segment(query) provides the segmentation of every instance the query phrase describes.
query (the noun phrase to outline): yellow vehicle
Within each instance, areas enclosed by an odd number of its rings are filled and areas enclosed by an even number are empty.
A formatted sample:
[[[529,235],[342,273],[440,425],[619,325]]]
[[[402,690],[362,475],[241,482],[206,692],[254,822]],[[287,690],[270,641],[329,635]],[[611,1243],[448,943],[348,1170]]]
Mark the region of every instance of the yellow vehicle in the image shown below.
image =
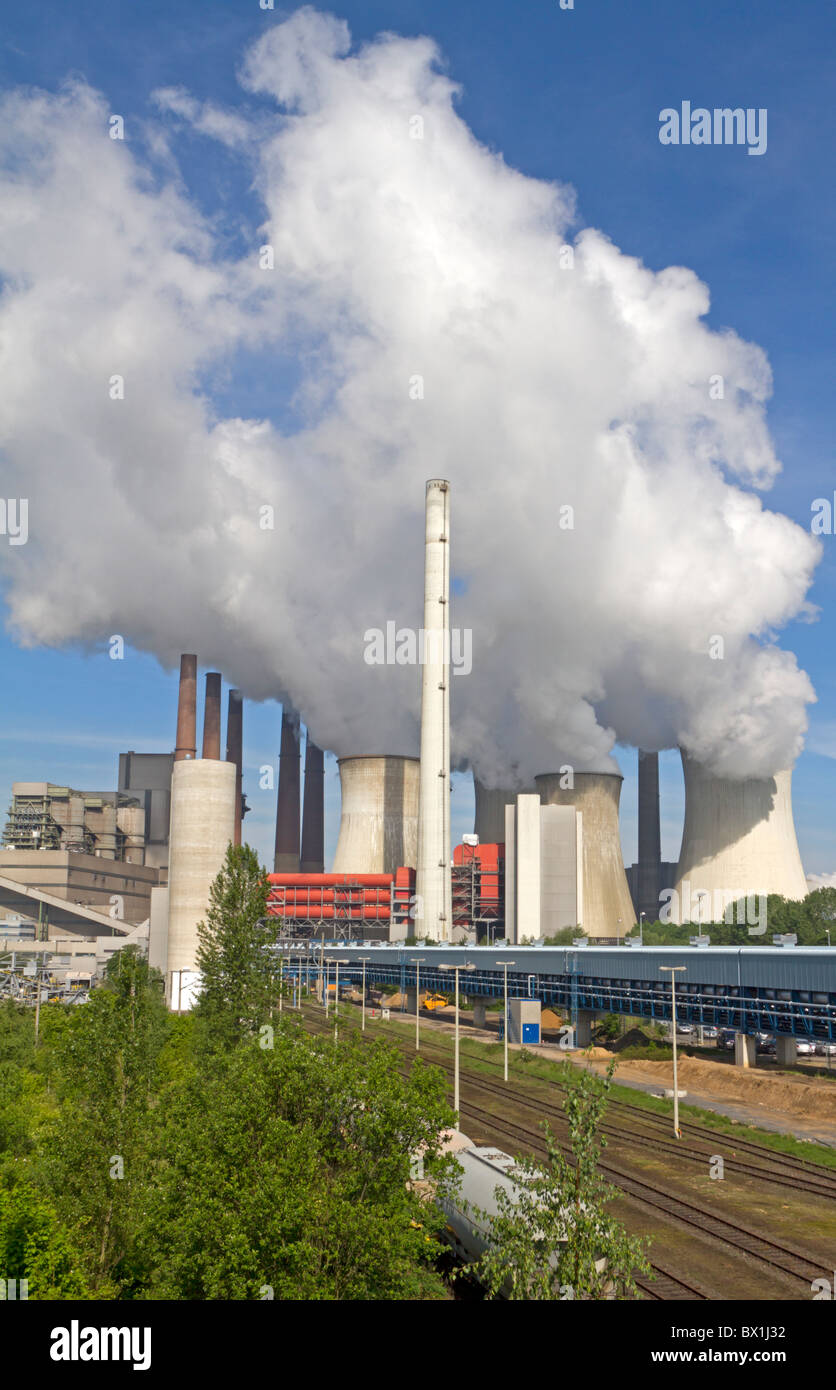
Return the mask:
[[[448,1002],[446,996],[434,993],[426,996],[423,1001],[423,1007],[429,1011],[433,1011],[447,1006]]]

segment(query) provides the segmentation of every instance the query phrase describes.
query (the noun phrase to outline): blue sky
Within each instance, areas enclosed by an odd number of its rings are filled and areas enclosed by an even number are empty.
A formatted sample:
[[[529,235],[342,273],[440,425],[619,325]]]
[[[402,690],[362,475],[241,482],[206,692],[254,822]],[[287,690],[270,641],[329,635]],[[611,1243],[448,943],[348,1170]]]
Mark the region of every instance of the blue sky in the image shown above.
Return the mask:
[[[813,499],[834,494],[833,416],[833,291],[836,194],[832,177],[836,114],[832,97],[836,7],[821,2],[792,6],[772,0],[707,0],[699,4],[579,0],[569,12],[552,3],[356,3],[346,0],[333,10],[347,20],[358,42],[384,29],[435,37],[463,89],[459,110],[478,138],[526,174],[572,183],[577,193],[579,222],[602,228],[620,248],[655,269],[674,263],[691,267],[711,288],[711,327],[729,327],[766,350],[775,377],[768,421],[785,470],[766,498],[768,504],[808,527]],[[256,0],[44,1],[33,7],[1,4],[0,85],[56,87],[69,75],[83,75],[128,120],[151,116],[150,91],[179,84],[222,105],[247,104],[234,74],[243,49],[282,13],[261,11]],[[124,662],[112,662],[105,652],[18,650],[8,636],[2,637],[3,717],[0,733],[0,790],[18,779],[49,779],[89,787],[114,785],[118,752],[171,746],[176,698],[174,678],[149,657],[128,650]],[[827,536],[810,599],[821,609],[817,623],[791,623],[780,642],[795,652],[817,689],[810,739],[796,769],[794,799],[800,845],[807,872],[836,871],[832,782],[836,752],[836,538]],[[662,147],[657,139],[659,111],[688,99],[695,105],[768,108],[769,151],[759,159],[736,147]],[[232,185],[242,209],[257,214],[255,200],[227,151],[186,135],[177,152],[204,209],[225,217]],[[245,742],[253,840],[265,857],[270,853],[272,795],[257,789],[257,768],[276,754],[279,708],[247,704]],[[281,414],[295,375],[292,361],[262,374],[238,363],[216,399],[220,411]],[[663,757],[663,854],[676,859],[682,810],[681,778],[674,753]],[[622,816],[626,858],[635,857],[635,754],[618,754],[625,776]],[[456,835],[470,828],[473,798],[466,779],[457,779],[453,810]],[[329,841],[333,847],[338,811],[336,771],[328,766]],[[676,538],[660,537],[658,562]]]

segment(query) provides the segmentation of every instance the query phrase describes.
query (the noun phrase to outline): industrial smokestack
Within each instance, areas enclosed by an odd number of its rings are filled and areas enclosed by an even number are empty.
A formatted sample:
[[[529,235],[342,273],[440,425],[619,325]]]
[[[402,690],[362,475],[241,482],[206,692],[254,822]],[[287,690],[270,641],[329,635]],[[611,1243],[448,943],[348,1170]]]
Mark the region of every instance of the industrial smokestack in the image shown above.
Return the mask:
[[[242,726],[242,695],[237,689],[230,689],[228,698],[226,761],[234,763],[236,770],[236,788],[235,817],[233,845],[241,845],[243,810],[242,775],[242,759],[243,755],[242,744],[243,731]]]
[[[778,894],[793,901],[804,898],[808,890],[796,839],[791,802],[791,770],[781,770],[769,778],[738,781],[717,777],[684,753],[682,757],[685,782],[685,817],[675,893],[671,904],[673,920],[702,922],[722,920],[726,906],[745,897]]]
[[[221,690],[222,678],[219,672],[208,672],[205,679],[205,699],[202,755],[204,759],[220,760],[221,718]]]
[[[543,805],[573,805],[582,816],[583,928],[589,937],[624,937],[632,928],[636,919],[623,862],[619,828],[619,803],[623,779],[619,774],[574,772],[572,788],[561,785],[567,780],[567,773],[537,775],[535,782]]]
[[[479,838],[480,844],[505,843],[505,808],[510,805],[516,806],[517,796],[522,793],[532,793],[534,788],[511,789],[486,787],[474,774],[475,806],[474,832]]]
[[[306,750],[301,852],[301,872],[306,873],[321,873],[324,869],[324,761],[323,752],[307,735]]]
[[[178,706],[176,746],[174,753],[174,762],[196,758],[196,703],[197,681],[197,657],[193,654],[181,655]]]
[[[649,921],[655,921],[660,913],[661,856],[659,782],[659,754],[638,750],[638,859],[636,892],[638,911],[645,914]]]
[[[358,873],[394,873],[399,866],[416,867],[418,851],[419,764],[417,759],[398,756],[357,756],[339,759],[342,800],[340,829],[332,871],[339,874]]]
[[[450,706],[449,701],[450,649],[449,601],[450,585],[450,485],[446,480],[432,479],[426,483],[424,624],[424,655],[422,681],[418,857],[416,887],[418,905],[423,914],[422,923],[416,919],[416,928],[431,940],[450,940],[452,932],[452,898],[450,852]]]
[[[274,862],[274,872],[299,872],[300,864],[300,768],[299,723],[298,716],[285,705],[282,714]]]

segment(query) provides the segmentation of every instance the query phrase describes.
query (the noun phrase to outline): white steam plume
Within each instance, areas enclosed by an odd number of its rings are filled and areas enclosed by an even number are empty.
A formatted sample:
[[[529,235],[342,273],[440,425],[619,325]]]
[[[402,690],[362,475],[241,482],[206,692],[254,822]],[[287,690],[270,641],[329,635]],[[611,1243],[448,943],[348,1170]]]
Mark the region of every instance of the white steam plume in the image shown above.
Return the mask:
[[[345,24],[307,8],[268,31],[244,58],[242,109],[226,113],[176,87],[158,93],[148,139],[109,140],[106,99],[79,82],[58,93],[14,92],[3,102],[0,141],[0,440],[5,495],[30,499],[29,543],[0,549],[13,627],[27,643],[100,643],[116,631],[170,665],[191,649],[254,698],[289,695],[321,745],[340,753],[416,752],[419,680],[415,668],[365,664],[363,634],[370,627],[421,624],[423,480],[443,475],[453,482],[454,627],[473,629],[473,674],[451,678],[455,750],[491,785],[558,767],[610,768],[614,738],[652,748],[680,744],[726,776],[763,775],[795,761],[813,688],[774,634],[804,609],[818,544],[787,518],[764,510],[753,488],[768,486],[778,468],[764,419],[770,372],[760,349],[705,325],[708,291],[687,268],[651,272],[591,228],[575,234],[572,191],[524,176],[477,142],[455,111],[456,92],[431,41],[386,35],[353,53]],[[219,232],[175,173],[166,128],[186,120],[251,170],[264,212],[240,261],[223,254]],[[269,376],[274,364],[297,358],[296,428],[251,418],[221,418],[207,383],[245,351]],[[274,269],[259,268],[259,246],[272,246]],[[110,400],[109,381],[124,376],[124,400]],[[260,529],[262,507],[275,508],[275,530]]]

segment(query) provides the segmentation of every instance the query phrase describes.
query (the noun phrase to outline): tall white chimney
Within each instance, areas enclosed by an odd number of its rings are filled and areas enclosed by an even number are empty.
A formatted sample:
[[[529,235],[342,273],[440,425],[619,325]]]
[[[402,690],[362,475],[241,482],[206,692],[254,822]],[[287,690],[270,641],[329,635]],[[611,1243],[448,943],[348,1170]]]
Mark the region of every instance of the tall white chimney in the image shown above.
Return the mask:
[[[417,876],[416,880],[417,908],[424,918],[416,920],[416,932],[433,940],[450,940],[452,931],[450,792],[450,707],[449,703],[450,649],[449,601],[450,591],[450,485],[446,480],[430,479],[426,486],[425,583]]]

